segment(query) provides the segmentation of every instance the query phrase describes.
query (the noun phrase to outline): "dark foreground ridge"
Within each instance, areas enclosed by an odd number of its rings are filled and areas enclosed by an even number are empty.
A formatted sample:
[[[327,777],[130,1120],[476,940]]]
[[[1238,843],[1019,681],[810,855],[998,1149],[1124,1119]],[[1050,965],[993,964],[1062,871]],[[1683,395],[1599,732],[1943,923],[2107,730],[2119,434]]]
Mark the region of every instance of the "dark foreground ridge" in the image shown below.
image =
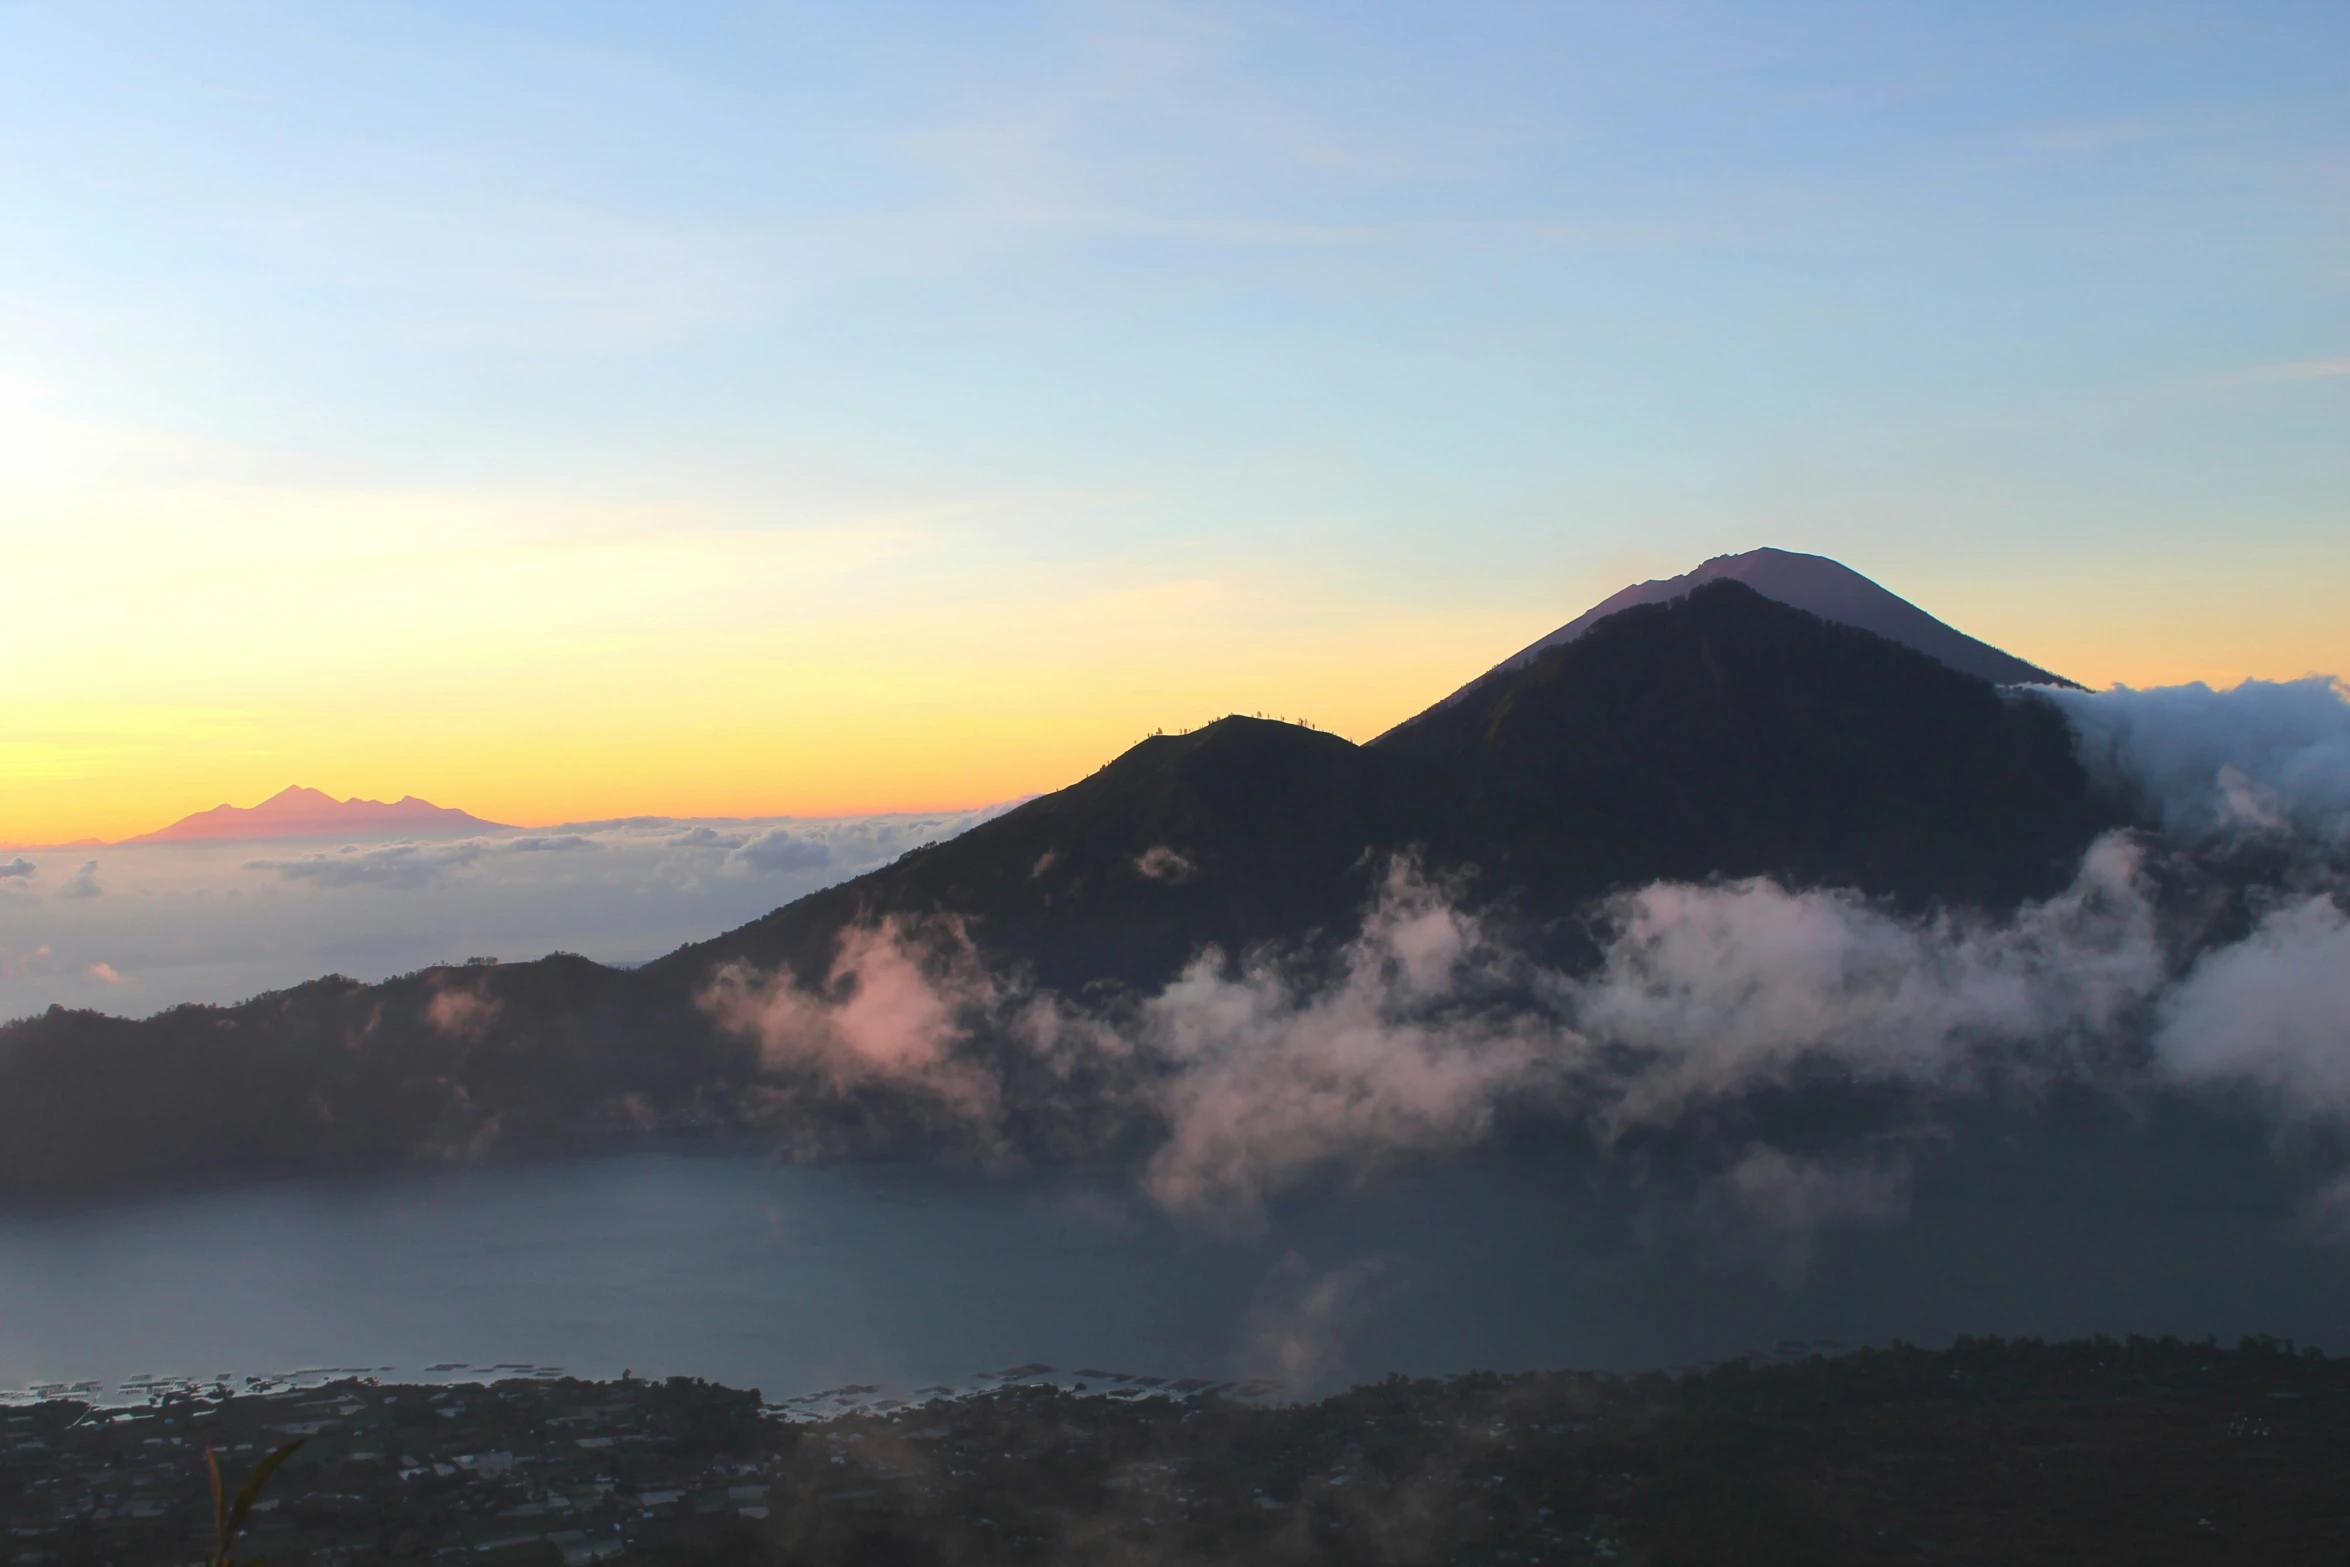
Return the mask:
[[[173,1397],[113,1414],[61,1400],[7,1413],[0,1497],[14,1562],[139,1566],[190,1561],[210,1538],[202,1449],[219,1449],[232,1476],[296,1433],[310,1441],[277,1475],[245,1548],[282,1567],[332,1562],[876,1564],[1019,1563],[1609,1563],[1643,1567],[1929,1563],[2340,1564],[2350,1532],[2350,1363],[2269,1339],[2238,1345],[2104,1339],[2060,1344],[1965,1339],[1945,1352],[1898,1347],[1637,1377],[1544,1373],[1385,1381],[1300,1407],[1258,1408],[1214,1397],[1126,1399],[1033,1386],[805,1425],[764,1412],[758,1396],[691,1381],[514,1381],[440,1389],[345,1382],[281,1396]]]

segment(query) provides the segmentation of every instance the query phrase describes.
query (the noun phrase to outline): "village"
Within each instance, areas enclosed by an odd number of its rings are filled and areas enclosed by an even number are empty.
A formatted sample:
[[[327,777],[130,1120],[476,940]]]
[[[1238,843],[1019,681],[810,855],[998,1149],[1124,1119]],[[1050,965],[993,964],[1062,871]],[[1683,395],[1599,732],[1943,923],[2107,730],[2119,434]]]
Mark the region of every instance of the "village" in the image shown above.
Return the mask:
[[[1675,1376],[1542,1373],[1383,1381],[1307,1405],[1251,1402],[1241,1389],[1027,1365],[916,1403],[840,1387],[779,1403],[694,1379],[591,1381],[537,1374],[449,1385],[383,1384],[359,1376],[266,1391],[171,1386],[125,1408],[54,1396],[0,1411],[0,1510],[7,1563],[167,1564],[207,1559],[215,1543],[204,1453],[216,1452],[230,1487],[269,1452],[298,1440],[233,1549],[284,1567],[424,1560],[504,1564],[1069,1561],[1856,1562],[2100,1559],[2150,1562],[2338,1561],[2350,1514],[2338,1477],[2350,1455],[2350,1364],[2278,1343],[1961,1341],[1948,1350],[1878,1349],[1756,1358]]]

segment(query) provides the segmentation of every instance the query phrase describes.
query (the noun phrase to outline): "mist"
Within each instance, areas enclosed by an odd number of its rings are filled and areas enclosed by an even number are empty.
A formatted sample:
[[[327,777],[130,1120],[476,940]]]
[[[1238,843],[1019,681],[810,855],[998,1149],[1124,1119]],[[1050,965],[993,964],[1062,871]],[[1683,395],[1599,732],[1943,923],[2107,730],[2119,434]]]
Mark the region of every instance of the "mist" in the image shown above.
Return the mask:
[[[643,817],[442,841],[179,843],[12,853],[0,866],[0,1017],[24,1016],[55,1004],[136,1016],[187,1002],[226,1003],[335,972],[370,981],[431,964],[487,955],[511,962],[569,950],[609,963],[638,963],[885,863],[914,846],[952,836],[1003,808],[964,812],[832,818],[686,819]]]
[[[2248,680],[2222,691],[2200,683],[2142,690],[2120,687],[2100,692],[2031,687],[2061,708],[2076,732],[2080,757],[2094,779],[2138,805],[2164,833],[2192,842],[2254,831],[2286,833],[2335,848],[2350,844],[2350,692],[2337,676],[2314,675],[2286,682]]]

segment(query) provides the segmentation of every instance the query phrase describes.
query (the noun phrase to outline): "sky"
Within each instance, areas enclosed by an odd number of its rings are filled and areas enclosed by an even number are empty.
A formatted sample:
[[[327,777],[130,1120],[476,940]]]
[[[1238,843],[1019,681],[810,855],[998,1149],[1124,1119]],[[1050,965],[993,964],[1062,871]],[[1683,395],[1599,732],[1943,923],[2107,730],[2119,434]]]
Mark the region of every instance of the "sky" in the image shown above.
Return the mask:
[[[1624,584],[1763,543],[1832,555],[1973,634],[2093,686],[2350,672],[2350,12],[2336,4],[1195,6],[1189,5],[0,5],[0,816],[0,843],[119,837],[295,784],[384,799],[411,793],[523,826],[639,814],[757,817],[967,809],[1070,782],[1145,734],[1244,710],[1299,718],[1366,740]]]

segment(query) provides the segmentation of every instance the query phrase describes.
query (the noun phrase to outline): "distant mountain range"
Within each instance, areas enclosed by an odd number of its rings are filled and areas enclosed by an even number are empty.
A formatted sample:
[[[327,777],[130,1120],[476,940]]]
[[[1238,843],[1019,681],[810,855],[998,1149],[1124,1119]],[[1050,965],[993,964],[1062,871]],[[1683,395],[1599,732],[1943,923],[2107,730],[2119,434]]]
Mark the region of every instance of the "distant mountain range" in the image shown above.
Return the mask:
[[[928,1135],[918,1113],[878,1088],[809,1098],[772,1081],[753,1042],[720,1029],[699,1002],[728,963],[821,983],[847,931],[882,919],[954,922],[991,970],[1106,1004],[1160,987],[1202,948],[1274,943],[1302,960],[1351,934],[1392,856],[1410,854],[1544,961],[1572,968],[1592,957],[1591,900],[1652,881],[1771,876],[1790,886],[1844,887],[1906,907],[2006,908],[2064,887],[2092,839],[2129,813],[2093,788],[2055,704],[1993,681],[2055,677],[1959,634],[1831,561],[1769,550],[1710,563],[1687,579],[1629,589],[1630,607],[1584,616],[1369,745],[1293,725],[1237,717],[1143,741],[1087,778],[886,866],[628,972],[562,954],[534,963],[425,971],[372,986],[333,977],[230,1007],[180,1007],[142,1022],[59,1010],[0,1026],[0,1195],[446,1158],[468,1151],[554,1152],[674,1132],[756,1135],[815,1150],[892,1151]],[[353,832],[354,825],[470,831],[490,824],[411,800],[383,806],[291,790],[256,810],[206,812],[149,839]],[[1006,1137],[1042,1158],[1067,1149],[1083,1099],[1060,1081],[1006,1091]]]
[[[249,809],[226,804],[187,816],[161,829],[120,841],[127,845],[174,842],[374,836],[460,836],[501,827],[458,809],[440,807],[411,795],[390,803],[356,798],[340,800],[314,789],[292,785]]]

